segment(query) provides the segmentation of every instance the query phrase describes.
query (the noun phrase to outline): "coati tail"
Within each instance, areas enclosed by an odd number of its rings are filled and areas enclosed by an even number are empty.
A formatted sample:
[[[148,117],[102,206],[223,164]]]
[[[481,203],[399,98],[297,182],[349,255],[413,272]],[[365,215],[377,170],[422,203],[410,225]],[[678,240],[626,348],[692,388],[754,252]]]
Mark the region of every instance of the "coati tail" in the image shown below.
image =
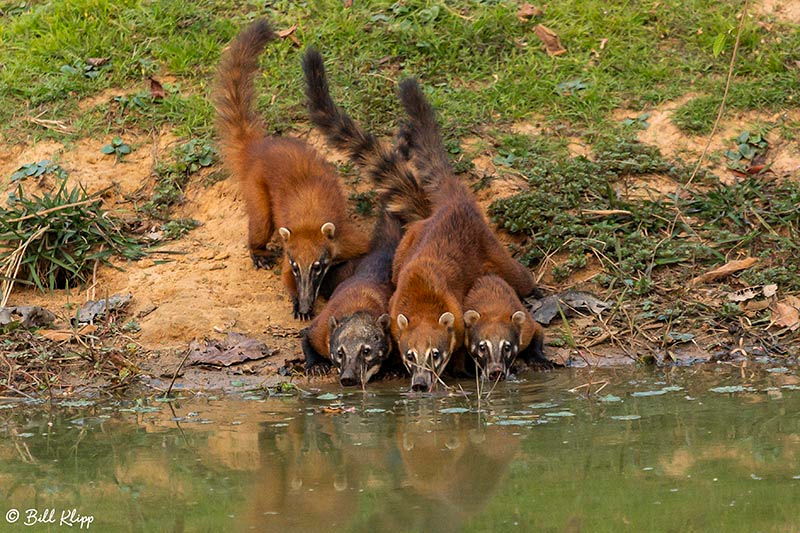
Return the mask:
[[[390,149],[370,133],[363,130],[343,109],[336,105],[331,98],[322,57],[317,50],[308,49],[304,55],[303,68],[305,74],[307,103],[312,122],[320,128],[329,143],[334,147],[347,153],[351,160],[367,168],[371,179],[375,185],[382,205],[405,224],[429,216],[431,211],[428,197],[404,159],[395,151]]]
[[[422,183],[427,186],[438,186],[439,181],[446,176],[453,176],[453,172],[440,137],[439,127],[432,107],[415,79],[410,78],[402,81],[399,86],[399,96],[402,104],[408,116],[408,120],[400,130],[400,144],[405,154],[413,154],[412,159],[422,174]]]
[[[258,20],[252,24],[235,39],[224,53],[220,63],[214,101],[217,114],[217,128],[221,139],[224,156],[238,173],[243,167],[247,146],[264,136],[264,127],[260,118],[256,113],[254,103],[254,78],[258,68],[258,58],[267,43],[276,37],[273,30],[265,20]]]

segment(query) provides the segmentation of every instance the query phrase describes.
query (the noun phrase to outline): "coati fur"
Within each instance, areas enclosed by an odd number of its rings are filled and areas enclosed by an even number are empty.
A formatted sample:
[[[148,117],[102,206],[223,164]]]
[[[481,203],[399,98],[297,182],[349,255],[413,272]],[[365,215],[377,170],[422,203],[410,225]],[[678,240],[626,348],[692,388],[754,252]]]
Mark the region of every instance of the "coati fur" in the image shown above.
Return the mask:
[[[330,145],[348,154],[351,160],[366,169],[378,195],[380,205],[404,224],[410,223],[427,217],[431,212],[431,205],[423,183],[419,180],[408,163],[408,148],[393,149],[362,128],[332,100],[327,82],[323,60],[319,52],[309,48],[304,55],[303,66],[306,82],[307,103],[311,120],[321,131]],[[401,129],[400,137],[406,145],[405,135]]]
[[[402,225],[424,218],[430,214],[430,205],[424,189],[399,154],[362,129],[347,113],[333,102],[328,86],[322,57],[316,50],[308,49],[303,60],[306,85],[307,103],[312,121],[321,131],[331,145],[348,153],[351,159],[365,168],[380,194],[379,199],[386,212],[374,230],[369,254],[362,260],[353,277],[337,288],[323,311],[303,333],[303,349],[309,371],[317,365],[326,366],[331,362],[337,367],[342,385],[365,385],[389,356],[393,346],[389,325],[388,302],[392,292],[391,272],[394,253],[402,234]]]
[[[518,355],[527,363],[547,363],[543,350],[544,335],[542,327],[533,318],[512,288],[500,276],[489,274],[477,279],[467,294],[464,304],[465,344],[467,350],[478,366],[483,376],[495,381],[506,378]]]
[[[409,118],[407,132],[420,181],[427,184],[432,208],[432,216],[409,225],[396,251],[393,267],[393,281],[397,288],[390,301],[392,328],[403,362],[412,374],[411,389],[421,391],[431,390],[454,352],[463,343],[464,329],[462,307],[465,297],[475,278],[488,273],[495,273],[505,280],[519,296],[527,296],[536,287],[530,272],[514,259],[500,242],[485,221],[472,195],[453,172],[442,144],[433,110],[415,80],[407,79],[400,83],[400,98]]]
[[[365,385],[381,368],[393,349],[388,311],[388,303],[392,292],[391,281],[391,268],[396,248],[402,234],[400,221],[387,212],[376,225],[371,243],[371,251],[358,265],[353,275],[338,286],[322,311],[303,332],[302,344],[307,367],[310,371],[316,364],[326,366],[331,363],[338,369],[340,383],[344,386]]]
[[[293,301],[294,317],[303,320],[311,319],[314,311],[313,307],[323,281],[332,267],[347,260],[365,255],[367,243],[366,236],[349,220],[345,208],[347,203],[333,166],[328,163],[309,145],[297,139],[266,136],[264,123],[255,111],[254,77],[258,69],[258,57],[268,42],[276,37],[266,20],[258,20],[243,31],[224,53],[220,64],[214,100],[217,114],[217,125],[224,159],[232,174],[237,177],[241,187],[248,217],[248,245],[253,264],[258,268],[269,268],[276,258],[266,248],[276,228],[283,241],[282,280]]]

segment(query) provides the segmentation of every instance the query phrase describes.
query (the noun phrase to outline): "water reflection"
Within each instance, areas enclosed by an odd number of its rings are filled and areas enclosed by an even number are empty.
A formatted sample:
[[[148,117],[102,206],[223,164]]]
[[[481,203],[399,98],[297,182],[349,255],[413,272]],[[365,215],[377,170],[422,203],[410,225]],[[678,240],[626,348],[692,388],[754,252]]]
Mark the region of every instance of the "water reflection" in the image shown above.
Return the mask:
[[[631,397],[630,392],[662,389],[664,376],[632,371],[605,374],[620,402],[597,402],[567,391],[584,377],[565,372],[532,377],[525,383],[504,383],[476,413],[475,397],[417,397],[401,394],[403,384],[332,399],[282,397],[217,400],[199,398],[175,402],[55,408],[51,413],[20,407],[0,410],[0,516],[10,509],[76,508],[82,513],[95,515],[95,529],[198,531],[205,530],[313,531],[479,531],[514,528],[555,530],[640,529],[793,529],[800,472],[800,394],[790,376],[767,376],[750,391],[733,395],[708,392],[722,376],[670,375],[670,392],[651,397]]]

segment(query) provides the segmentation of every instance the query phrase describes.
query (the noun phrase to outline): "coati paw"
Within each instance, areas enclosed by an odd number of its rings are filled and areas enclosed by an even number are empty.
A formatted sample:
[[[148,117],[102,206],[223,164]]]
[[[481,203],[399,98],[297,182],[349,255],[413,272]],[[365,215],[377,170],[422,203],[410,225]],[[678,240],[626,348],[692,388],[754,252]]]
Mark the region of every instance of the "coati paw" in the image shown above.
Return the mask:
[[[332,368],[330,363],[326,361],[318,361],[311,365],[306,367],[306,374],[309,376],[323,376],[328,374]]]
[[[279,254],[273,250],[250,250],[250,256],[253,264],[256,269],[269,269],[275,266]]]

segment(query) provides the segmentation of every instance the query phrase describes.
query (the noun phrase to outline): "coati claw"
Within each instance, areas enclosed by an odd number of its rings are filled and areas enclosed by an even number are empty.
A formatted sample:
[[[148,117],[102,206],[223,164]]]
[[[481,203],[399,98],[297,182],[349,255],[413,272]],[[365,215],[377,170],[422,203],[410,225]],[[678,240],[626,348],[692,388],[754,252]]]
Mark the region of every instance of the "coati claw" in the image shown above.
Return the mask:
[[[251,251],[250,256],[253,264],[256,269],[270,269],[276,265],[277,256],[273,253],[268,251],[264,252],[261,251],[257,252]]]
[[[306,371],[307,375],[312,376],[320,376],[327,375],[330,371],[332,367],[331,364],[324,360],[320,360],[310,366],[307,366]]]

